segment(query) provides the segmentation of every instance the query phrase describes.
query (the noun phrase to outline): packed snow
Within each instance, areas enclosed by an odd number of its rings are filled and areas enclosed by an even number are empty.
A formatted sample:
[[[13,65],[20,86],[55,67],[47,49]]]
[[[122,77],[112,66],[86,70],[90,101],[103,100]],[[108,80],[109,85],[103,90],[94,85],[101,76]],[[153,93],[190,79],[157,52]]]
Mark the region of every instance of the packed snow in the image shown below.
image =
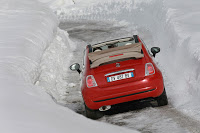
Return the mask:
[[[174,0],[107,0],[98,0],[92,1],[88,0],[84,1],[77,0],[76,4],[67,8],[63,7],[56,9],[60,12],[57,14],[62,22],[69,21],[80,21],[84,20],[93,21],[113,22],[119,25],[123,24],[127,26],[127,33],[123,36],[128,36],[134,33],[130,33],[133,29],[137,30],[138,34],[142,37],[144,41],[150,38],[144,38],[145,32],[150,32],[151,37],[151,41],[147,44],[149,48],[153,46],[159,46],[162,52],[157,55],[155,60],[165,76],[166,89],[169,96],[170,104],[171,104],[180,111],[197,119],[200,120],[200,113],[199,115],[200,106],[199,102],[200,88],[199,80],[200,76],[199,70],[200,56],[199,33],[200,31],[198,25],[200,22],[199,15],[199,10],[200,2],[195,0],[190,1],[182,0],[172,1]]]
[[[2,0],[0,3],[0,46],[0,74],[0,81],[2,93],[0,95],[2,109],[0,113],[1,118],[0,123],[1,125],[0,132],[16,133],[35,132],[46,132],[50,133],[75,132],[79,133],[90,132],[138,132],[133,129],[143,132],[165,133],[172,132],[176,133],[199,132],[200,108],[199,100],[200,92],[200,86],[199,82],[200,78],[199,68],[200,60],[199,29],[198,24],[200,23],[199,10],[200,2],[196,0],[187,1],[183,0],[86,0],[41,0],[37,1],[29,0]],[[134,34],[139,34],[146,43],[148,47],[157,46],[161,47],[161,52],[157,54],[155,60],[163,73],[165,82],[165,86],[169,100],[169,106],[158,108],[148,108],[104,117],[98,121],[92,121],[75,112],[83,114],[84,110],[79,83],[80,81],[78,73],[71,72],[68,68],[71,63],[78,62],[81,64],[82,56],[82,52],[87,43],[95,43],[120,37],[132,36]],[[113,125],[117,125],[129,128],[127,129]]]
[[[189,125],[197,125],[193,123],[199,123],[200,118],[199,89],[200,88],[199,81],[199,37],[199,10],[200,2],[194,0],[190,1],[180,0],[177,1],[167,0],[97,0],[93,1],[89,0],[82,1],[76,0],[76,4],[66,7],[57,8],[56,12],[62,23],[61,27],[69,32],[69,35],[75,38],[91,44],[115,38],[129,36],[136,33],[145,41],[149,48],[153,46],[158,46],[161,48],[161,52],[156,56],[155,60],[163,73],[165,82],[165,87],[168,95],[170,107],[166,109],[167,115],[171,117],[175,116],[170,114],[174,109],[179,112],[176,116],[180,116],[185,120],[190,121],[188,127],[190,132],[194,131],[199,132],[200,128]],[[107,27],[106,24],[113,25],[113,29],[109,28],[110,32],[106,32]],[[178,121],[179,125],[183,128],[188,124]],[[162,132],[158,129],[157,131],[153,130],[155,126],[151,126],[148,131]],[[117,123],[115,118],[111,118],[110,123]],[[120,33],[112,29],[125,30]],[[166,132],[171,128],[166,128],[164,132]],[[176,132],[183,132],[183,130],[176,130]],[[63,25],[71,25],[71,28]],[[152,109],[148,109],[151,115]],[[135,124],[133,119],[131,124]],[[119,29],[115,27],[124,27]],[[164,111],[161,107],[160,111]],[[170,125],[171,119],[168,125],[170,127]],[[97,27],[101,25],[101,28]],[[179,119],[174,117],[176,120]],[[123,115],[121,115],[121,120]],[[116,34],[112,33],[116,32]],[[110,35],[106,34],[110,33]],[[144,124],[150,123],[148,122]]]
[[[104,132],[137,132],[135,131],[111,125],[90,120],[81,115],[77,114],[68,108],[58,105],[52,100],[51,93],[48,89],[40,87],[41,83],[45,87],[45,81],[50,80],[52,81],[51,87],[55,89],[56,80],[54,80],[56,75],[55,69],[61,69],[56,63],[60,61],[63,66],[68,62],[58,58],[65,54],[61,52],[66,52],[66,54],[70,56],[69,49],[73,48],[72,44],[68,37],[68,34],[58,28],[58,20],[54,13],[46,6],[50,3],[43,3],[31,0],[2,0],[0,6],[0,46],[1,53],[0,56],[0,82],[1,86],[0,103],[1,107],[0,116],[1,117],[0,124],[0,132],[5,133],[57,133],[62,133],[71,132],[75,133]],[[42,73],[46,68],[46,62],[51,61],[55,62],[50,70],[46,70],[48,77],[43,77]],[[52,58],[48,58],[50,53],[55,56]],[[69,86],[73,86],[73,84],[69,84]]]

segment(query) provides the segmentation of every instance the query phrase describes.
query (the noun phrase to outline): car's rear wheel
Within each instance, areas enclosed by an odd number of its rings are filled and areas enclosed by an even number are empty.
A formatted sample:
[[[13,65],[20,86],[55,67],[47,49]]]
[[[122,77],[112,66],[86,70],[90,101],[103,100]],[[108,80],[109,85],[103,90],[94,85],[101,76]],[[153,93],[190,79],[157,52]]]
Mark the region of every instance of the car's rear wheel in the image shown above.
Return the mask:
[[[98,119],[102,117],[103,115],[103,113],[98,110],[93,110],[89,109],[85,104],[85,114],[87,118],[96,119]]]
[[[163,106],[168,104],[168,99],[166,94],[165,87],[164,90],[162,94],[158,97],[157,96],[156,100],[158,104],[158,106]]]

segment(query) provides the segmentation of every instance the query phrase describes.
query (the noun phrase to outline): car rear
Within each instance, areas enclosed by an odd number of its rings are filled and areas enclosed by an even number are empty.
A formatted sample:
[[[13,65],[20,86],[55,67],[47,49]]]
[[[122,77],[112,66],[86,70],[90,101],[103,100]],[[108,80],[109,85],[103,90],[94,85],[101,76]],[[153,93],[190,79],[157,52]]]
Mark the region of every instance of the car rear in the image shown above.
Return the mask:
[[[120,103],[136,100],[148,98],[152,98],[157,97],[162,94],[164,88],[162,74],[156,66],[152,61],[147,52],[145,48],[142,43],[141,51],[140,52],[144,55],[139,58],[126,58],[122,60],[117,60],[113,62],[109,63],[109,62],[94,68],[89,67],[87,71],[86,78],[86,85],[82,88],[82,92],[85,103],[87,107],[91,109],[96,110],[103,106],[119,104]],[[121,54],[116,56],[122,56]]]

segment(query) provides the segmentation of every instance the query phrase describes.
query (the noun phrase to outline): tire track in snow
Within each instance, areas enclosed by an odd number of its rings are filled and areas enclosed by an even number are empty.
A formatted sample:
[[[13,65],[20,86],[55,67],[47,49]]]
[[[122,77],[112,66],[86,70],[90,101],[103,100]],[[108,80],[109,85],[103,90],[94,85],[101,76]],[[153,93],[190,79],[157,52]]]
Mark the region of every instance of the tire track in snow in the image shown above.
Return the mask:
[[[170,117],[171,118],[179,125],[183,128],[186,128],[190,131],[188,132],[195,133],[199,133],[200,131],[200,122],[196,120],[191,118],[192,117],[189,117],[178,111],[174,108],[171,106],[166,107],[168,106],[162,108],[158,111],[164,112],[165,115]]]

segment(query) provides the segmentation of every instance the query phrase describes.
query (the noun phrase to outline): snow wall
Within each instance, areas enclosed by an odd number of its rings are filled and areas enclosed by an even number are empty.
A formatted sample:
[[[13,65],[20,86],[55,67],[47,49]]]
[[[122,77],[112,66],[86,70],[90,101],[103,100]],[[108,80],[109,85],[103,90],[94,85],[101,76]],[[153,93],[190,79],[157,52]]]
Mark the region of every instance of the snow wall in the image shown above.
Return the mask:
[[[37,86],[38,82],[37,81],[41,71],[45,66],[41,67],[41,63],[45,56],[44,53],[51,46],[65,47],[65,49],[71,49],[70,42],[67,33],[58,29],[58,21],[56,17],[47,6],[53,2],[44,0],[42,1],[48,4],[43,4],[37,1],[29,0],[1,0],[0,5],[0,72],[0,84],[1,88],[0,99],[0,104],[1,108],[0,113],[0,132],[5,133],[64,133],[68,132],[77,133],[88,133],[93,132],[97,133],[104,132],[121,132],[126,133],[130,132],[133,133],[134,131],[103,123],[93,121],[88,119],[81,115],[79,115],[69,109],[56,104],[43,88]]]
[[[87,0],[83,1],[79,0],[75,0],[77,4],[66,7],[67,6],[62,7],[56,11],[59,16],[61,21],[79,21],[83,20],[100,21],[108,21],[127,24],[127,31],[132,28],[141,29],[145,32],[150,32],[152,37],[153,43],[147,44],[149,48],[153,46],[159,46],[162,52],[158,54],[155,59],[163,73],[165,81],[166,90],[169,98],[170,104],[186,114],[194,117],[200,119],[199,116],[200,105],[198,101],[200,96],[200,50],[199,39],[200,28],[199,30],[200,17],[199,10],[200,2],[196,0],[187,1],[187,0],[135,0]],[[143,37],[143,32],[138,32],[139,36]],[[144,42],[147,39],[143,38]],[[130,33],[126,34],[130,36]]]

